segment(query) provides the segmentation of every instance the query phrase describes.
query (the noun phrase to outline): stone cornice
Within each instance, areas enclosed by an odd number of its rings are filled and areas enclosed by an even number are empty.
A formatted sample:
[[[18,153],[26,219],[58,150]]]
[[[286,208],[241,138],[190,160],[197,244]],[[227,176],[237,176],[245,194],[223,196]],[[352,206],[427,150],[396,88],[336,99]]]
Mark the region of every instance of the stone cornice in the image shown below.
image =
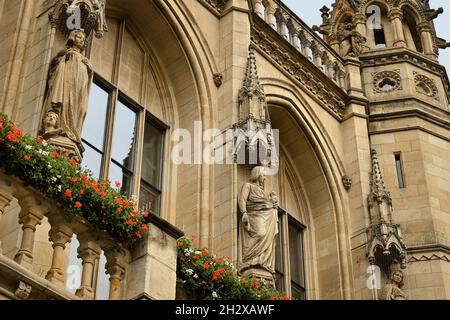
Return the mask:
[[[228,1],[226,0],[198,0],[201,4],[207,8],[212,13],[219,18],[222,16],[226,2]]]
[[[276,31],[271,28],[257,16],[253,15],[254,16],[251,34],[252,41],[258,51],[271,60],[285,73],[296,82],[314,99],[335,117],[339,120],[342,120],[347,102],[347,96],[346,92],[330,79],[310,61],[293,47],[289,42],[283,40]]]

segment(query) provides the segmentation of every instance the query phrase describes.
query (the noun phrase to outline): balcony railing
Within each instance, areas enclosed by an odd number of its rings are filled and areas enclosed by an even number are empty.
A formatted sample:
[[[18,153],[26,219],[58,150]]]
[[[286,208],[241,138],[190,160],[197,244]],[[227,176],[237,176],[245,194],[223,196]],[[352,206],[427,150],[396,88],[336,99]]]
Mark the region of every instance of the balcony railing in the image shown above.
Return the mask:
[[[12,204],[20,208],[17,221],[23,232],[18,234],[20,245],[12,260],[1,253],[2,245],[0,241],[0,274],[7,275],[6,279],[0,279],[0,295],[15,299],[33,298],[56,299],[94,299],[96,290],[95,286],[100,255],[103,251],[106,258],[106,272],[110,278],[109,299],[134,299],[138,298],[175,299],[177,239],[182,236],[181,232],[158,217],[152,217],[149,235],[132,248],[124,247],[108,234],[95,228],[82,218],[77,217],[70,221],[66,219],[63,210],[58,204],[46,198],[36,190],[23,184],[21,180],[6,174],[0,169],[0,228],[7,228],[6,223],[2,223],[2,218],[11,211],[8,207]],[[75,233],[80,244],[77,250],[78,256],[82,261],[81,284],[74,295],[66,289],[67,274],[65,268],[67,264],[67,257],[64,253],[66,248],[70,243]],[[43,278],[34,271],[34,261],[37,255],[43,252],[36,252],[35,237],[39,227],[49,229],[48,236],[52,250],[52,259]],[[164,256],[165,264],[154,262],[160,255]],[[154,244],[162,239],[163,244]],[[147,278],[152,280],[152,284],[147,283]],[[166,277],[159,277],[162,272]],[[127,286],[123,285],[126,278]],[[148,266],[154,266],[151,271]],[[166,261],[173,261],[169,265]],[[10,285],[10,289],[4,289]]]
[[[308,59],[328,77],[336,83],[342,89],[346,90],[346,73],[343,60],[337,53],[324,42],[322,38],[318,35],[298,17],[285,5],[281,1],[275,0],[253,0],[253,11],[279,34],[283,38],[293,46],[303,55]]]

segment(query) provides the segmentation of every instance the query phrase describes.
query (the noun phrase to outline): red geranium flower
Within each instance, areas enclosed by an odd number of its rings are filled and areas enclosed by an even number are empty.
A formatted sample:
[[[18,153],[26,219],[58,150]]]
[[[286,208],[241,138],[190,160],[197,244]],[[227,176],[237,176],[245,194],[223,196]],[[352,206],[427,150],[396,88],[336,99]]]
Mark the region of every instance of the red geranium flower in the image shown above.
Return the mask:
[[[81,202],[77,201],[75,204],[76,207],[81,208],[82,206]]]
[[[76,178],[71,178],[71,180],[73,183],[77,183],[78,181],[78,179]]]
[[[7,135],[7,140],[11,142],[13,142],[17,140],[17,137],[11,132],[10,131]]]
[[[69,189],[67,189],[65,193],[65,196],[71,198],[69,197],[73,197],[72,196],[73,191]]]
[[[78,162],[74,159],[73,159],[69,162],[74,166],[78,165]]]
[[[179,247],[183,247],[184,245],[184,243],[182,242],[177,242],[177,246]]]
[[[148,217],[150,214],[147,210],[146,211],[145,210],[143,214],[144,218],[148,218]]]
[[[5,120],[3,117],[0,117],[0,123],[3,123]]]
[[[26,161],[29,161],[30,160],[30,156],[29,155],[25,155],[23,159]]]
[[[124,210],[122,209],[124,208],[120,207],[116,210],[120,213]]]
[[[142,238],[142,236],[140,232],[141,231],[137,231],[136,233],[135,231],[135,235],[139,238]]]
[[[38,136],[37,138],[37,142],[40,146],[43,142],[43,137],[42,136]]]
[[[121,187],[121,182],[117,181],[116,180],[115,185],[117,188]]]
[[[141,227],[141,231],[146,232],[148,232],[149,229],[147,224],[145,224]]]
[[[4,139],[2,138],[0,138],[0,143],[4,142]]]
[[[3,130],[4,128],[4,126],[0,124],[0,130]]]
[[[116,203],[120,205],[122,204],[122,199],[119,197],[116,198]]]
[[[207,270],[211,267],[210,266],[208,262],[205,262],[203,266],[204,269]]]
[[[80,195],[84,195],[85,194],[85,190],[80,190]]]
[[[59,152],[55,151],[53,153],[53,157],[56,159],[58,159],[60,155]]]
[[[111,180],[108,178],[107,177],[105,181],[109,184],[111,184]]]
[[[103,200],[106,196],[106,192],[100,192],[100,196]]]
[[[134,224],[134,221],[131,219],[127,221],[126,224],[131,226],[132,225]]]

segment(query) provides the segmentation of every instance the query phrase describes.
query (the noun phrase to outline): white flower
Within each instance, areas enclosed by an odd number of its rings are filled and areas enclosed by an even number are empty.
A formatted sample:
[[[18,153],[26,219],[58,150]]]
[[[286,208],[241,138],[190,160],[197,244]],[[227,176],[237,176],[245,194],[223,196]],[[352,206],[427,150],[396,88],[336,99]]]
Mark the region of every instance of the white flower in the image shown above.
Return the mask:
[[[30,145],[26,145],[25,148],[27,150],[31,150],[33,147]]]
[[[194,272],[194,270],[192,269],[186,269],[185,271],[188,275],[192,275]]]
[[[61,179],[61,176],[59,175],[56,176],[58,177],[56,178]]]
[[[185,256],[190,256],[190,252],[189,249],[184,249]]]
[[[216,291],[213,291],[212,294],[213,299],[214,298],[218,298],[218,295]]]
[[[52,169],[52,166],[50,165],[48,165],[48,169]]]
[[[201,253],[201,251],[195,251],[196,256],[197,255],[200,255]]]
[[[42,144],[44,147],[48,146],[48,144],[46,140],[44,140],[43,139]]]
[[[198,275],[196,274],[194,274],[193,277],[194,279],[198,279]]]
[[[57,180],[57,178],[56,177],[52,177],[51,180],[51,181],[56,182]]]
[[[58,191],[62,192],[60,191],[62,191],[62,186],[60,184],[58,187]]]

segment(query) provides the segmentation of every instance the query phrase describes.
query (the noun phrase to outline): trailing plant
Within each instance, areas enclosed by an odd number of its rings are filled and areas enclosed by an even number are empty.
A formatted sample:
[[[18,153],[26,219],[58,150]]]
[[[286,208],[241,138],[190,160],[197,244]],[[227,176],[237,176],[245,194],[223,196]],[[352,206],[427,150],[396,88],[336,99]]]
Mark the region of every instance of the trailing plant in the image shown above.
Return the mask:
[[[279,292],[269,284],[261,282],[245,276],[239,276],[235,267],[230,261],[230,257],[223,257],[219,258],[209,253],[207,249],[199,249],[193,248],[190,240],[185,237],[178,241],[177,280],[184,288],[191,299],[206,300],[291,300],[285,294]]]
[[[146,219],[150,214],[146,211],[142,212],[138,210],[135,201],[129,199],[120,190],[120,182],[116,182],[114,188],[109,180],[103,181],[96,180],[90,171],[80,166],[77,161],[69,159],[67,154],[61,154],[41,137],[36,138],[26,135],[11,122],[6,115],[0,113],[0,167],[6,174],[14,176],[22,180],[24,184],[29,185],[40,191],[45,196],[56,201],[61,207],[69,220],[77,216],[84,218],[96,228],[105,231],[113,237],[123,243],[131,243],[142,237],[148,230]]]

